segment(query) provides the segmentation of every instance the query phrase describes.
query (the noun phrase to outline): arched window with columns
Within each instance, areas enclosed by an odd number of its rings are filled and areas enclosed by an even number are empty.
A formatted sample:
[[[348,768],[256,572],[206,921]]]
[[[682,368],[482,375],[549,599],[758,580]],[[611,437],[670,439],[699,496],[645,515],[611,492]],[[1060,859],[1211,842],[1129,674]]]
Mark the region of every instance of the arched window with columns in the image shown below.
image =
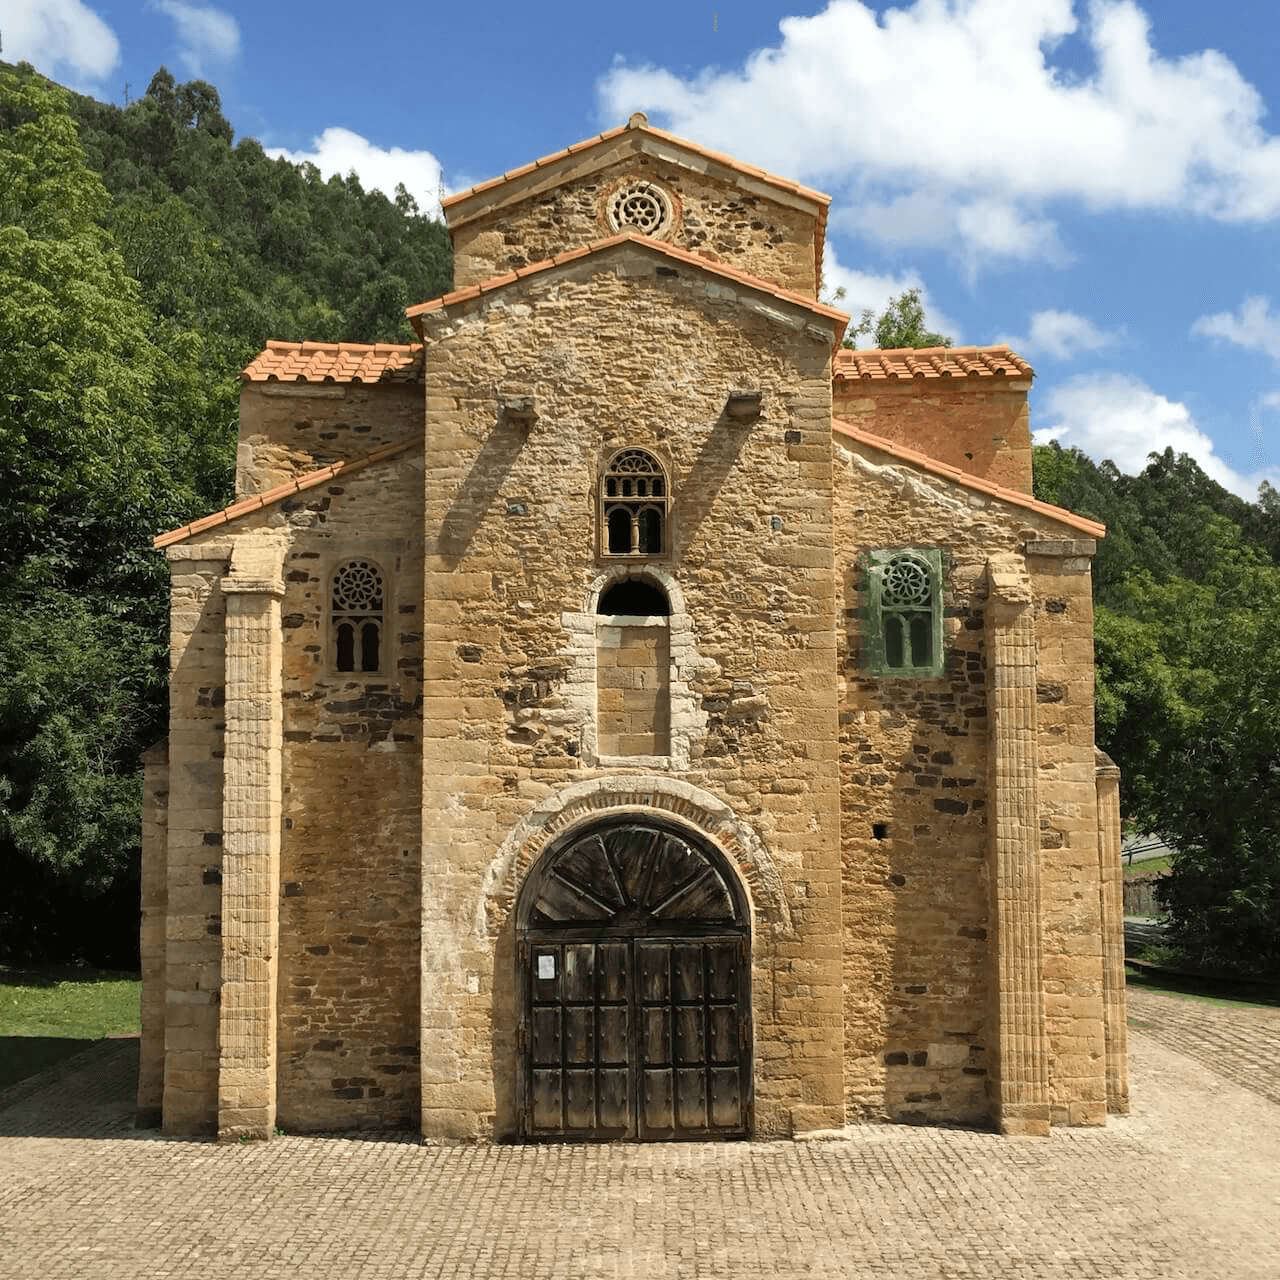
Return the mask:
[[[660,461],[645,449],[627,448],[616,453],[609,459],[600,481],[601,553],[609,557],[622,556],[636,557],[663,555],[668,551],[669,523],[669,487],[666,473]]]

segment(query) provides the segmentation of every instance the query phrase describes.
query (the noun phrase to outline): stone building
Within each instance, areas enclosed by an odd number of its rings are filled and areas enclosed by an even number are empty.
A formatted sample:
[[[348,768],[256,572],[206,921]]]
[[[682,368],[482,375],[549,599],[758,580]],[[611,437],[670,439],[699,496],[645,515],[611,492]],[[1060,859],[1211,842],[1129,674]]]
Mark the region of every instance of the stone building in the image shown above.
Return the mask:
[[[453,292],[409,309],[419,344],[270,343],[244,372],[235,505],[157,539],[172,568],[172,706],[169,739],[146,757],[141,1115],[171,1133],[267,1137],[275,1130],[419,1127],[427,1140],[788,1136],[873,1120],[986,1125],[1030,1135],[1127,1109],[1116,771],[1094,746],[1090,561],[1101,526],[1031,497],[1030,366],[1006,347],[854,352],[840,348],[848,317],[818,299],[828,197],[657,130],[642,118],[445,201],[456,264]]]

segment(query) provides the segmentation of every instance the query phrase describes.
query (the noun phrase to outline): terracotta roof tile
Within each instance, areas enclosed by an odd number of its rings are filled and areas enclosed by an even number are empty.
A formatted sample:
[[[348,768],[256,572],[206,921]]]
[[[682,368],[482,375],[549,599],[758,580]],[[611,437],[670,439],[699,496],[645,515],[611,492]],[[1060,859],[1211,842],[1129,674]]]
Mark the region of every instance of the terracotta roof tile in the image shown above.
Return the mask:
[[[422,376],[422,348],[420,344],[371,344],[268,341],[266,347],[241,373],[245,382],[363,383],[420,381]]]
[[[829,206],[830,196],[808,187],[651,125],[621,126],[573,144],[563,149],[447,197],[440,203],[446,211],[473,196],[604,143],[630,132],[649,135],[823,206]]]
[[[469,198],[492,190],[508,182],[615,139],[629,132],[645,133],[772,186],[817,204],[815,236],[815,279],[821,280],[825,235],[831,196],[741,161],[730,155],[708,148],[647,124],[620,126],[574,144],[520,167],[444,198],[440,204],[448,222],[449,211]]]
[[[685,263],[806,309],[824,318],[847,325],[849,317],[846,313],[820,302],[805,294],[783,288],[771,282],[681,248],[644,236],[632,229],[521,268],[407,308],[405,314],[418,329],[419,317],[506,287],[517,281],[625,243],[636,243],[672,260]]]
[[[987,346],[846,350],[838,351],[833,364],[833,377],[849,379],[896,380],[919,378],[1000,378],[1028,379],[1034,376],[1033,368],[1006,345]]]
[[[1005,487],[975,476],[916,451],[838,419],[833,419],[832,426],[835,432],[919,468],[963,486],[1064,523],[1094,538],[1105,537],[1106,525],[1038,500],[1023,492]]]
[[[422,445],[417,439],[387,445],[355,459],[334,463],[283,483],[257,495],[242,499],[219,511],[156,537],[152,544],[157,548],[164,548],[272,505],[278,502],[332,480],[352,475],[369,466]]]

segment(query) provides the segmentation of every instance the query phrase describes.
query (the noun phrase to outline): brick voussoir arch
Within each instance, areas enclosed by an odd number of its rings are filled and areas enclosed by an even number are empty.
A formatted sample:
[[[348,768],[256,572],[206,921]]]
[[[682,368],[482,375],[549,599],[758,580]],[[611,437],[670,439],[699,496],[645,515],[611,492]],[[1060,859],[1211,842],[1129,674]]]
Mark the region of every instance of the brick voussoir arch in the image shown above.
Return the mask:
[[[719,850],[737,874],[748,898],[754,932],[766,929],[783,938],[793,935],[793,926],[782,877],[764,841],[723,800],[692,784],[661,775],[611,775],[571,784],[539,803],[513,829],[499,847],[484,876],[481,897],[476,907],[474,926],[477,936],[498,937],[515,906],[519,890],[541,854],[552,841],[575,827],[610,816],[660,815],[681,821]]]

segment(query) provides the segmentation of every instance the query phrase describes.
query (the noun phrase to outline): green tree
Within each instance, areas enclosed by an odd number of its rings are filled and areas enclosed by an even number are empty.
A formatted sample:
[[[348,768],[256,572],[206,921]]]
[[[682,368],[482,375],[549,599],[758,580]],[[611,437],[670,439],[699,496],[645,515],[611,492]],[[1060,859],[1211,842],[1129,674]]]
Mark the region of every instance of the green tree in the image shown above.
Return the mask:
[[[151,321],[101,220],[110,203],[100,181],[86,166],[64,93],[34,75],[0,72],[0,483],[7,500],[0,508],[0,853],[10,870],[0,947],[41,947],[39,904],[82,902],[104,893],[136,866],[138,813],[137,752],[157,733],[163,706],[163,567],[147,546],[153,532],[188,515],[192,502],[156,408],[157,392],[176,368],[149,336]]]
[[[856,347],[858,339],[870,335],[874,338],[873,346],[878,349],[949,347],[953,345],[950,338],[929,329],[919,288],[910,288],[900,295],[890,299],[882,313],[877,317],[872,309],[864,310],[858,324],[849,331],[844,344],[848,348]],[[843,296],[843,291],[837,291],[837,297]]]

